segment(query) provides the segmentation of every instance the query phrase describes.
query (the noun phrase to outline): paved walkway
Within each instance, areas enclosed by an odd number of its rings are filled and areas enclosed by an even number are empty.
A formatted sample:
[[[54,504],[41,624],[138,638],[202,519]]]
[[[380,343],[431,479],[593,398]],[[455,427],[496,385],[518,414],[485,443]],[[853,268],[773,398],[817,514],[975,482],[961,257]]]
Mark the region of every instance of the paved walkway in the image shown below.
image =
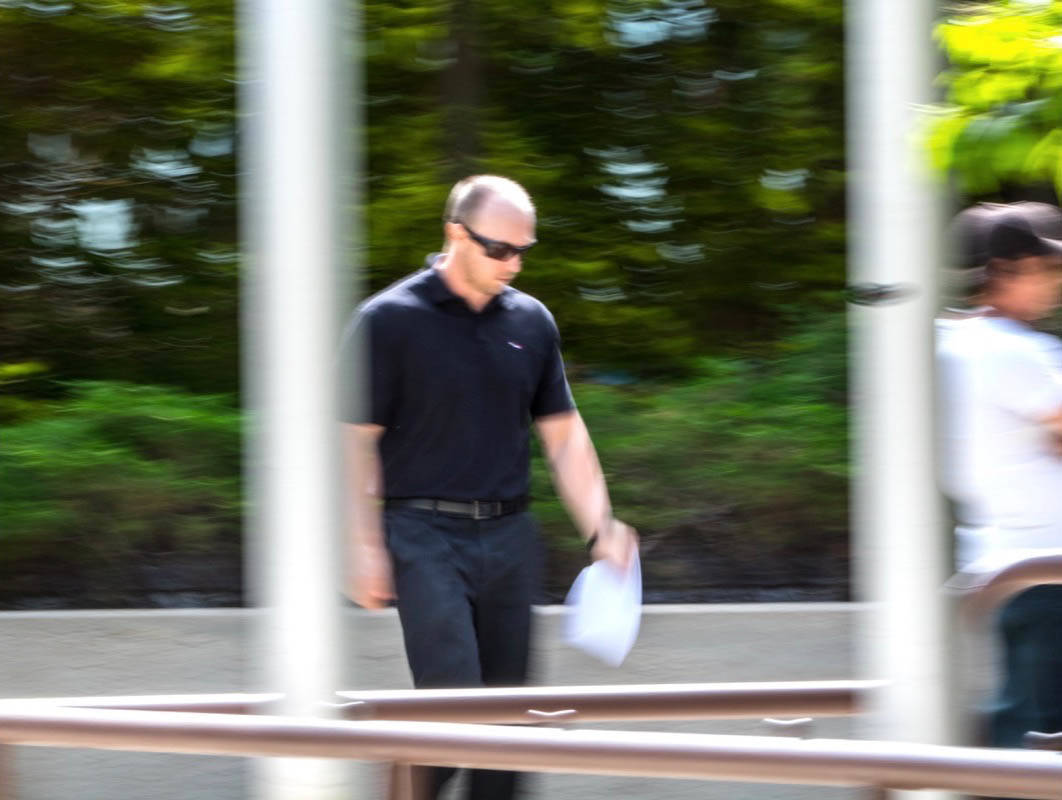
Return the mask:
[[[218,692],[260,689],[250,666],[260,661],[249,642],[253,633],[251,613],[238,610],[47,612],[0,612],[0,697]],[[861,609],[849,604],[782,604],[739,606],[651,606],[646,609],[638,644],[620,669],[608,668],[561,644],[558,609],[541,608],[536,641],[535,683],[553,685],[853,679],[852,631]],[[15,750],[20,800],[53,800],[64,797],[82,800],[235,800],[251,796],[247,759],[29,748]],[[694,800],[838,800],[856,797],[855,791],[826,788],[568,775],[536,775],[528,781],[527,797],[555,800],[616,800],[623,798]],[[409,685],[395,613],[350,611],[345,620],[354,651],[344,688],[405,688]],[[608,725],[613,728],[759,734],[769,733],[762,721]],[[826,719],[815,724],[813,735],[844,738],[853,734],[849,720]]]

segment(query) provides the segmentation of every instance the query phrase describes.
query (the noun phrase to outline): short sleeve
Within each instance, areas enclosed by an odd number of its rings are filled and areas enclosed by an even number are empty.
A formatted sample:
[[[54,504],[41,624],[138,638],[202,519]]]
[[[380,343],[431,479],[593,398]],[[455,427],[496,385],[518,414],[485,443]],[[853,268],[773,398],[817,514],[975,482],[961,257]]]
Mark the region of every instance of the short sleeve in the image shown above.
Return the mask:
[[[389,427],[391,412],[397,401],[397,381],[395,352],[388,340],[387,331],[379,308],[363,308],[353,314],[343,334],[338,356],[339,408],[342,421],[354,424],[373,424]]]
[[[551,317],[548,319],[550,341],[542,372],[531,405],[531,416],[537,418],[573,410],[575,405],[566,377],[563,360],[560,349],[560,338],[555,324]]]
[[[1024,346],[1008,354],[997,353],[993,363],[990,379],[992,390],[999,405],[1024,418],[1040,421],[1062,412],[1062,345],[1051,337],[1041,336],[1023,342]]]

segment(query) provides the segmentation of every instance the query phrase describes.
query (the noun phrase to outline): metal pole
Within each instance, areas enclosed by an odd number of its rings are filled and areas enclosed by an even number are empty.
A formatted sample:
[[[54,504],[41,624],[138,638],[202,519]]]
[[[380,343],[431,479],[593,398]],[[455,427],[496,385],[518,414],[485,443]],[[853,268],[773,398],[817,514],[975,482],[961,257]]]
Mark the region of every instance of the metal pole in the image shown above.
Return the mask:
[[[253,515],[248,526],[249,594],[263,609],[258,679],[283,696],[276,709],[291,716],[322,717],[338,683],[339,639],[337,445],[335,431],[333,360],[336,340],[337,182],[344,179],[334,157],[344,131],[337,131],[337,113],[350,99],[337,97],[339,0],[243,0],[240,26],[242,58],[241,105],[244,181],[241,188],[245,249],[243,307],[244,383],[249,414],[248,479]],[[340,763],[273,759],[260,764],[258,797],[309,800],[349,797],[349,783]]]
[[[137,751],[233,755],[278,755],[320,758],[372,760],[532,771],[702,779],[832,786],[879,786],[907,789],[938,788],[967,793],[1062,800],[1062,761],[1054,752],[954,747],[883,741],[840,740],[673,733],[553,729],[419,722],[344,722],[298,718],[66,708],[9,708],[0,709],[0,742]]]
[[[846,25],[850,250],[854,453],[853,518],[856,585],[861,599],[875,604],[863,641],[863,673],[887,682],[869,710],[867,737],[936,743],[950,742],[952,713],[948,679],[946,605],[939,589],[948,574],[942,515],[935,481],[933,421],[933,317],[936,307],[937,205],[923,166],[924,152],[917,142],[919,106],[931,100],[933,46],[930,34],[934,4],[920,0],[848,0]]]

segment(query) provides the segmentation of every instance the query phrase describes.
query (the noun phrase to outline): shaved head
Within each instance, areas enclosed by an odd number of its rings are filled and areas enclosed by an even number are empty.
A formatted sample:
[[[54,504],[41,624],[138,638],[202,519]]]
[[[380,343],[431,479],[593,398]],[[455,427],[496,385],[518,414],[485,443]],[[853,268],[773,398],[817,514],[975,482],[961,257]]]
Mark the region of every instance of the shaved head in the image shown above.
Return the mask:
[[[491,211],[514,212],[534,220],[535,216],[535,207],[526,190],[516,182],[504,177],[493,175],[474,175],[466,178],[458,182],[451,191],[445,207],[444,222],[462,222],[474,225],[483,211],[490,205]]]

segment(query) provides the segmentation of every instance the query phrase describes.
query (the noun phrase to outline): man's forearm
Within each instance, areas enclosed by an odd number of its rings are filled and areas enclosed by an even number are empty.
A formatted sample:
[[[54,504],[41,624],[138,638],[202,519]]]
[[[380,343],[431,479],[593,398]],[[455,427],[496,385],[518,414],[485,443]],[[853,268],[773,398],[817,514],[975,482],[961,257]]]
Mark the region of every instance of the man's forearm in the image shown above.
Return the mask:
[[[540,425],[555,486],[573,521],[585,540],[599,532],[611,517],[611,504],[603,471],[586,427],[581,418],[577,415],[568,423],[570,427],[551,435],[547,423]]]
[[[363,547],[383,547],[383,528],[381,508],[382,468],[378,447],[379,433],[366,426],[344,425],[345,453],[347,468],[349,527],[352,545]]]
[[[392,569],[385,544],[382,514],[382,467],[378,445],[383,429],[379,425],[344,425],[344,445],[348,490],[348,543],[346,556],[348,594],[354,602],[368,609],[384,608],[394,596]]]
[[[605,559],[621,570],[627,569],[636,553],[638,538],[633,528],[612,518],[611,504],[602,468],[584,422],[575,410],[539,419],[537,425],[552,471],[555,485],[573,520],[583,537],[591,543],[590,554],[594,560]]]

